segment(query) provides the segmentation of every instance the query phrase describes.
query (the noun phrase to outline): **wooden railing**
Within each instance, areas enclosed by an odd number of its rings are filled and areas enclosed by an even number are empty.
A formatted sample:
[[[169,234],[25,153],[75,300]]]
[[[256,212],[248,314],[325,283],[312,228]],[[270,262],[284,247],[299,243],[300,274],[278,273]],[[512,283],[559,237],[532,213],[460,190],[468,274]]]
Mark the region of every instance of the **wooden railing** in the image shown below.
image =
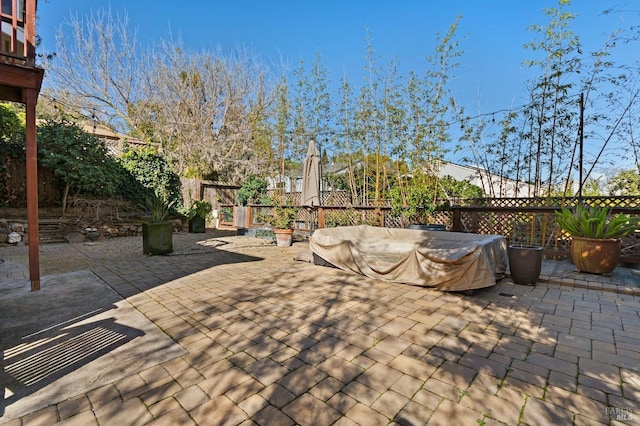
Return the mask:
[[[570,237],[560,230],[554,214],[561,208],[557,206],[535,206],[525,201],[524,206],[502,206],[479,205],[453,206],[449,209],[433,212],[431,222],[444,224],[448,231],[484,234],[495,234],[505,236],[509,243],[520,243],[541,245],[547,258],[564,259],[569,255]],[[404,227],[403,222],[399,218],[392,216],[390,207],[348,206],[323,206],[315,208],[300,208],[294,227],[297,231],[310,234],[317,228],[365,224],[388,227]],[[622,261],[626,263],[640,263],[640,232],[622,239]],[[263,205],[248,205],[244,214],[247,228],[264,226],[260,218],[268,215],[275,206]],[[640,217],[640,207],[632,207],[636,202],[640,201],[639,197],[629,197],[622,203],[604,203],[596,202],[591,205],[619,205],[610,209],[613,214],[620,213]],[[227,209],[227,219],[220,222],[227,226],[238,226],[236,207],[229,204],[221,208]],[[593,197],[597,201],[607,197]]]
[[[452,214],[452,231],[485,234],[496,234],[505,236],[510,244],[517,243],[542,246],[547,257],[560,258],[565,258],[569,255],[570,237],[559,228],[554,212],[560,211],[560,207],[503,207],[481,206],[455,206],[451,208]],[[640,263],[640,233],[622,239],[622,261],[626,263]],[[620,213],[640,217],[640,208],[620,207],[610,209],[613,214]]]

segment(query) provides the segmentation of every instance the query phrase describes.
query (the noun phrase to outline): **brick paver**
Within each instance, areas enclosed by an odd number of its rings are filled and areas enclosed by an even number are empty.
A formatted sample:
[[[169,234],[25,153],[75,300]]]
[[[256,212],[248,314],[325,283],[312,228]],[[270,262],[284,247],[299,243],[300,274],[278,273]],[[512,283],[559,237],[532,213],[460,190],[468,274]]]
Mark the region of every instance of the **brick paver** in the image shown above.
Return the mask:
[[[305,249],[305,242],[287,248],[256,246],[187,255],[131,258],[105,262],[89,255],[87,250],[69,245],[42,248],[43,275],[89,268],[186,350],[187,354],[96,388],[90,386],[68,400],[55,402],[15,420],[0,417],[0,424],[138,424],[257,425],[450,424],[478,424],[614,424],[619,413],[638,419],[640,402],[640,296],[627,276],[617,285],[614,277],[572,277],[566,266],[548,262],[537,286],[516,286],[507,278],[493,287],[469,294],[443,293],[435,290],[372,280],[349,273],[291,260],[297,251]],[[0,249],[1,257],[11,260],[0,269],[3,280],[26,276],[26,249],[9,247]]]

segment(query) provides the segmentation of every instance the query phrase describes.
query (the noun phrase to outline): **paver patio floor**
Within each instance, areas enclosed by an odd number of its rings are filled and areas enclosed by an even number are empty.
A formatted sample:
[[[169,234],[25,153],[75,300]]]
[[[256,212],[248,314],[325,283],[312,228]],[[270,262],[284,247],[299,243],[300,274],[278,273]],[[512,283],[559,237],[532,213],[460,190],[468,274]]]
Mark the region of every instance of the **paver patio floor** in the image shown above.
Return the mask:
[[[96,387],[88,383],[81,392],[16,418],[0,417],[0,422],[12,425],[126,425],[130,424],[197,425],[294,425],[459,424],[463,425],[638,424],[640,416],[640,277],[621,270],[609,278],[572,273],[570,265],[546,262],[540,284],[531,287],[515,285],[507,278],[495,286],[469,294],[445,293],[426,288],[376,281],[342,271],[292,260],[307,245],[300,241],[289,248],[248,244],[227,251],[224,245],[204,252],[171,256],[139,256],[107,261],[90,255],[83,245],[53,245],[41,247],[42,276],[89,270],[181,347],[186,353]],[[4,247],[0,249],[0,285],[25,279],[27,253],[25,247]]]

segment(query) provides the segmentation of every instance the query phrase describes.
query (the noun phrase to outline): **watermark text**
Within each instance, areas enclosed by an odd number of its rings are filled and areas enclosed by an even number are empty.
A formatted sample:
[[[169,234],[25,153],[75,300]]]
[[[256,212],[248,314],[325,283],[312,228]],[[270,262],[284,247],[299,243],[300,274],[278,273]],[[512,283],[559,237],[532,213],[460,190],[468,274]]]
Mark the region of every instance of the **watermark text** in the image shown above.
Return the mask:
[[[633,420],[633,409],[626,407],[605,407],[606,413],[610,418],[620,421],[629,421]]]

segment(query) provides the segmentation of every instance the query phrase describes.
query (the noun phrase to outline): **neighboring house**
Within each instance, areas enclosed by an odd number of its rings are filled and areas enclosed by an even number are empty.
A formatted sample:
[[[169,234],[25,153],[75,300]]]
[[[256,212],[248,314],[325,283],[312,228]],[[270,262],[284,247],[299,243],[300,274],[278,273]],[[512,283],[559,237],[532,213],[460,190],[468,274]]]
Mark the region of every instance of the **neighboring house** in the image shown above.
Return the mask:
[[[122,152],[124,144],[140,146],[154,146],[162,153],[162,147],[157,143],[150,143],[115,131],[103,125],[97,124],[90,122],[80,122],[76,124],[86,133],[93,135],[103,140],[110,155],[117,156]],[[46,122],[46,120],[38,119],[36,124],[40,125]]]
[[[82,123],[80,125],[84,132],[88,134],[92,134],[105,141],[105,144],[110,154],[117,157],[122,151],[124,143],[132,145],[145,146],[149,145],[157,147],[161,153],[162,149],[160,145],[156,143],[149,143],[133,137],[119,133],[103,125],[88,123]]]
[[[487,170],[477,166],[464,166],[449,162],[442,162],[439,169],[439,177],[444,177],[449,176],[458,181],[466,181],[481,188],[485,197],[507,198],[520,197],[529,197],[534,195],[534,186],[525,182],[497,176],[486,171]],[[338,175],[347,173],[347,167],[343,165],[332,165],[326,167],[331,169],[331,173]],[[354,167],[361,167],[361,162],[357,162]]]
[[[279,175],[274,177],[266,177],[267,185],[267,190],[278,190],[283,191],[286,193],[301,192],[302,188],[302,177],[301,173],[294,176],[285,175],[283,176]]]
[[[444,161],[440,167],[439,174],[440,177],[450,176],[454,179],[460,181],[466,180],[468,182],[481,188],[486,198],[487,197],[503,198],[528,197],[534,196],[534,186],[525,182],[502,177],[489,173],[486,169],[476,166],[464,166]]]

